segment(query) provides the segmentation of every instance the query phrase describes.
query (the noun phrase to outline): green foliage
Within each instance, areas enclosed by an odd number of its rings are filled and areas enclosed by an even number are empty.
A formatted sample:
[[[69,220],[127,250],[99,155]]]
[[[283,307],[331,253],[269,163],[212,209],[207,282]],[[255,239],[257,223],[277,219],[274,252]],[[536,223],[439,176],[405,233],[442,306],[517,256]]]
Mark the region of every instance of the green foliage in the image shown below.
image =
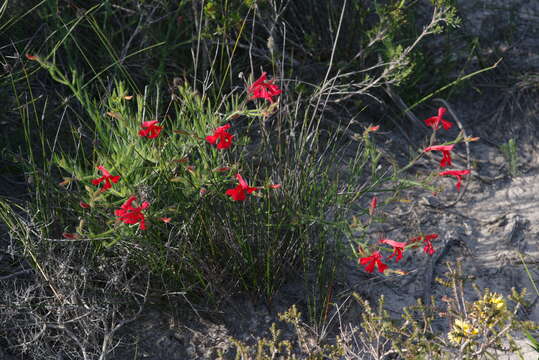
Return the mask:
[[[256,346],[250,346],[234,338],[230,339],[233,343],[236,349],[236,359],[247,359],[268,360],[277,358],[287,360],[305,359],[306,358],[314,360],[335,360],[342,359],[343,351],[338,345],[324,344],[319,344],[314,340],[316,336],[302,320],[302,316],[294,304],[289,310],[279,315],[280,320],[293,327],[293,335],[292,339],[283,339],[282,335],[283,331],[278,328],[276,323],[272,324],[269,330],[270,334],[269,338],[264,337],[257,340]]]
[[[518,150],[516,142],[514,138],[512,138],[505,144],[500,145],[500,149],[506,161],[508,170],[511,177],[515,177],[519,175],[518,166],[519,168]]]

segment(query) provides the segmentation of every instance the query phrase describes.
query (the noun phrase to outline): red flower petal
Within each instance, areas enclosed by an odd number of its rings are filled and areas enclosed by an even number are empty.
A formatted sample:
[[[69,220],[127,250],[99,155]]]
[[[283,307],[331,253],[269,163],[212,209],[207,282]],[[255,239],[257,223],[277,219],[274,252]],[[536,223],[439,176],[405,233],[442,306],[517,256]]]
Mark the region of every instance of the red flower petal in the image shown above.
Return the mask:
[[[381,274],[382,273],[389,267],[381,261],[382,257],[380,253],[381,252],[375,251],[368,257],[364,257],[359,259],[360,264],[365,266],[365,271],[372,273],[374,270],[375,266],[378,266],[378,270]]]
[[[467,169],[465,170],[452,170],[444,171],[439,173],[440,176],[444,176],[448,175],[455,176],[457,179],[456,187],[459,192],[460,190],[460,189],[462,181],[462,176],[467,175],[471,173],[471,170]]]
[[[120,220],[126,224],[134,224],[139,223],[139,229],[144,230],[146,229],[144,213],[142,215],[142,211],[151,205],[147,202],[143,202],[140,207],[133,208],[132,204],[135,199],[136,201],[136,196],[131,196],[121,207],[120,209],[115,210],[115,214]]]
[[[440,162],[440,166],[443,167],[447,166],[452,164],[450,152],[454,148],[455,144],[450,144],[452,145],[440,145],[432,146],[428,147],[423,150],[424,152],[433,151],[441,151],[443,155],[443,156]]]
[[[62,236],[67,239],[78,239],[79,237],[79,235],[75,233],[63,233]]]
[[[159,121],[155,120],[150,120],[152,121],[148,121],[142,122],[141,127],[145,128],[147,128],[139,131],[139,135],[143,137],[147,137],[151,139],[156,138],[160,133],[162,129],[162,127],[157,125]]]
[[[156,120],[152,120],[150,121],[146,121],[142,122],[142,125],[140,126],[144,127],[149,128],[147,127],[152,127],[157,124],[158,124],[158,121]]]
[[[400,242],[389,239],[382,239],[381,238],[380,243],[389,245],[393,247],[404,248],[405,248],[406,244],[405,242]]]
[[[377,200],[376,196],[373,196],[370,203],[369,210],[369,215],[371,216],[373,215],[375,210],[377,206]]]
[[[105,182],[101,190],[103,192],[112,187],[111,182],[116,183],[120,180],[120,176],[111,176],[111,174],[106,170],[104,166],[100,165],[96,167],[102,172],[103,176],[101,178],[95,179],[91,181],[93,185],[98,186],[101,182]]]
[[[237,173],[239,174],[235,174],[237,175],[235,176],[239,183],[242,188],[248,188],[248,185],[241,175],[241,174]]]
[[[445,130],[449,130],[453,125],[452,123],[444,119],[443,120],[443,115],[447,112],[446,108],[442,107],[441,106],[438,110],[438,115],[436,116],[431,117],[423,121],[425,121],[426,126],[431,126],[434,130],[438,130],[440,127],[440,122]]]
[[[273,84],[273,80],[266,81],[267,75],[266,71],[249,87],[248,92],[252,94],[250,99],[262,98],[267,100],[271,103],[275,102],[274,101],[273,97],[277,96],[282,93],[282,92],[277,85]]]
[[[245,191],[244,190],[241,186],[242,185],[239,185],[235,188],[226,190],[225,194],[229,196],[235,201],[242,201],[246,199]]]
[[[216,145],[218,149],[222,150],[229,148],[232,144],[232,140],[234,136],[226,131],[231,127],[230,124],[226,124],[226,125],[219,127],[215,130],[213,135],[206,137],[206,141],[213,145]]]
[[[205,138],[207,142],[213,145],[214,144],[215,144],[218,137],[215,135],[211,135],[213,136],[206,136],[206,138]]]

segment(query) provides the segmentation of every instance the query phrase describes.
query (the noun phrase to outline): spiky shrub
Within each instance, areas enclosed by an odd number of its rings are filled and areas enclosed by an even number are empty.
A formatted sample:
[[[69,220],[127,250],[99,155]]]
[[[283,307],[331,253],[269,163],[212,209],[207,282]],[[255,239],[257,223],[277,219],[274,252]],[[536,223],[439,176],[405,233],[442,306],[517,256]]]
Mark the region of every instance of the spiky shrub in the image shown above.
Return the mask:
[[[446,275],[448,279],[438,281],[449,287],[451,295],[443,298],[444,306],[436,303],[425,305],[419,299],[416,305],[404,308],[400,319],[390,315],[384,306],[384,296],[380,297],[375,307],[358,295],[353,294],[362,310],[359,325],[343,327],[336,339],[329,339],[306,324],[295,305],[278,317],[288,326],[273,324],[269,330],[270,336],[258,339],[254,347],[236,339],[230,339],[236,350],[236,359],[270,359],[279,356],[284,359],[375,359],[380,360],[398,357],[404,359],[486,359],[495,358],[505,354],[517,354],[522,350],[514,340],[514,336],[528,331],[537,330],[538,326],[528,321],[519,320],[518,311],[527,304],[524,300],[525,290],[521,292],[514,291],[507,297],[492,292],[488,289],[475,289],[477,293],[474,301],[464,299],[463,282],[466,277],[461,274],[460,264],[451,265]],[[446,322],[447,333],[440,329],[440,322]],[[334,319],[343,315],[337,306]]]
[[[465,293],[463,284],[471,279],[463,274],[459,263],[449,264],[445,279],[438,279],[439,283],[449,288],[451,296],[444,296],[441,304],[432,300],[432,304],[427,305],[418,300],[417,305],[405,308],[401,320],[393,319],[384,308],[384,297],[379,298],[376,310],[366,301],[356,296],[364,310],[360,327],[351,332],[342,334],[349,344],[363,344],[361,348],[347,347],[347,352],[352,353],[361,351],[376,359],[385,359],[397,354],[405,359],[486,359],[499,356],[505,353],[519,353],[521,350],[515,341],[514,336],[530,330],[537,329],[537,324],[519,319],[518,313],[522,306],[526,305],[524,298],[526,290],[519,292],[515,290],[508,297],[492,292],[488,289],[480,289],[476,287],[476,301],[465,300],[470,295]],[[439,330],[439,321],[445,322],[449,330],[446,334]],[[509,305],[508,300],[512,302],[513,306]]]

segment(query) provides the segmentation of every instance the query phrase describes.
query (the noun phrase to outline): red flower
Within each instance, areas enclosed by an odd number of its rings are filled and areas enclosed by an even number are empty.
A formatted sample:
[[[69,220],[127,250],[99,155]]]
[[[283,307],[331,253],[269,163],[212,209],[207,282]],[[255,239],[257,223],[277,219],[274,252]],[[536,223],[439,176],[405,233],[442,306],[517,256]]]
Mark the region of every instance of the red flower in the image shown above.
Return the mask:
[[[436,116],[431,117],[425,120],[424,120],[427,126],[431,126],[433,129],[438,130],[440,127],[440,122],[445,130],[449,130],[453,125],[452,123],[444,119],[443,120],[443,115],[446,113],[447,109],[441,106],[438,110],[438,115]]]
[[[429,234],[428,236],[427,234],[423,240],[425,244],[424,249],[423,247],[424,252],[432,256],[435,252],[435,250],[431,242],[431,240],[438,238],[438,235],[436,234]]]
[[[423,247],[424,252],[432,256],[435,252],[435,250],[431,242],[431,240],[438,238],[438,234],[428,234],[430,235],[421,236],[414,238],[410,240],[410,243],[420,242],[422,239],[425,244],[424,249]]]
[[[467,175],[471,173],[471,170],[467,169],[469,170],[452,170],[444,171],[439,173],[440,176],[451,175],[456,177],[457,179],[456,187],[459,192],[460,190],[460,189],[462,181],[462,177],[463,175]]]
[[[162,127],[157,125],[159,121],[155,120],[151,120],[153,121],[146,121],[141,124],[142,129],[143,128],[147,128],[139,131],[139,135],[143,137],[154,138],[156,138],[160,133],[163,128]]]
[[[79,239],[81,237],[77,234],[75,233],[63,233],[62,236],[66,239],[71,239],[71,240],[75,239]]]
[[[115,216],[119,217],[119,220],[127,224],[134,224],[139,223],[139,229],[144,230],[146,229],[145,222],[145,218],[141,211],[149,207],[150,205],[147,201],[143,202],[140,207],[133,207],[132,204],[136,199],[136,196],[131,196],[121,207],[120,209],[115,210]]]
[[[367,257],[360,258],[359,261],[360,264],[365,266],[365,271],[372,273],[374,270],[375,266],[378,266],[378,271],[382,273],[385,272],[383,271],[389,267],[381,261],[382,257],[380,253],[381,252],[376,251],[374,252],[373,252],[371,256]]]
[[[93,185],[98,186],[101,182],[105,182],[101,190],[103,192],[112,187],[111,182],[116,183],[120,180],[120,176],[111,176],[111,174],[101,165],[96,167],[102,172],[103,176],[101,178],[95,179],[91,181]],[[80,205],[83,207],[85,206]]]
[[[378,125],[374,126],[372,125],[367,128],[367,132],[377,132],[375,131],[379,130],[380,126]]]
[[[85,208],[90,208],[91,206],[89,204],[82,201],[80,201],[79,204],[80,207]]]
[[[454,147],[454,144],[450,145],[441,145],[431,146],[424,149],[424,152],[431,151],[442,151],[443,156],[442,159],[440,163],[440,167],[444,167],[452,164],[452,160],[451,158],[450,151],[452,151]]]
[[[374,213],[377,206],[377,197],[375,196],[373,196],[370,202],[369,209],[369,214],[371,217]]]
[[[259,188],[255,187],[249,187],[245,180],[242,177],[239,173],[235,175],[237,180],[238,180],[239,184],[238,186],[232,189],[228,189],[225,194],[229,196],[235,201],[242,201],[246,199],[246,191],[249,195],[250,194],[254,191],[259,190]]]
[[[163,221],[163,222],[168,224],[169,223],[173,220],[172,219],[171,217],[161,217],[160,220]]]
[[[233,135],[232,135],[226,131],[231,127],[230,124],[226,124],[226,125],[219,127],[215,130],[213,135],[209,136],[206,136],[206,141],[213,145],[217,145],[217,149],[227,149],[232,145],[232,141]]]
[[[409,239],[411,240],[407,243],[410,244],[422,241],[426,244],[425,245],[423,249],[424,252],[430,255],[432,255],[436,252],[431,242],[431,240],[438,238],[438,234],[428,234],[430,235],[420,236],[415,238]]]
[[[277,85],[273,84],[273,79],[269,81],[265,81],[267,77],[267,73],[263,72],[259,79],[256,80],[248,89],[249,93],[252,93],[250,99],[262,98],[267,100],[271,103],[275,102],[272,97],[280,95],[282,92]]]
[[[404,251],[406,244],[405,242],[399,242],[389,239],[381,239],[380,242],[381,243],[389,245],[393,247],[393,253],[386,259],[389,259],[393,257],[395,257],[395,261],[397,264],[399,260],[403,258],[402,253]]]

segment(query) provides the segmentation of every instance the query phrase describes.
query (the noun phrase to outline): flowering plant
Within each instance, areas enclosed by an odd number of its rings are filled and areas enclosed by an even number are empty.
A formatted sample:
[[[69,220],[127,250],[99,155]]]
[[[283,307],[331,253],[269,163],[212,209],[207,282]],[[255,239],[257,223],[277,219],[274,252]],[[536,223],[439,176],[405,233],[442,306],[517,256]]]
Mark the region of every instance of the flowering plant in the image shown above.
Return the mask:
[[[250,194],[255,191],[260,189],[261,188],[254,187],[250,187],[240,174],[236,174],[236,179],[237,179],[239,183],[235,188],[226,190],[226,195],[230,196],[234,201],[242,201],[246,199],[246,194]]]
[[[212,145],[216,145],[217,149],[223,150],[228,148],[232,145],[232,141],[233,135],[232,135],[226,131],[232,126],[229,124],[219,127],[214,131],[214,135],[206,136],[206,141]]]
[[[432,241],[440,236],[435,233],[417,236],[405,242],[401,242],[385,238],[381,239],[378,243],[370,247],[370,256],[360,256],[359,261],[360,265],[364,265],[367,272],[372,273],[377,265],[380,274],[390,267],[383,262],[384,257],[381,252],[388,251],[392,251],[386,260],[394,258],[397,264],[403,257],[406,250],[410,248],[417,248],[422,246],[425,254],[432,256],[436,251]],[[439,107],[437,116],[433,116],[428,118],[424,121],[426,125],[432,128],[434,135],[430,138],[432,143],[435,139],[436,131],[442,126],[445,130],[449,130],[453,124],[443,118],[447,110],[445,107]],[[455,144],[447,145],[431,145],[423,149],[422,153],[434,151],[438,151],[442,152],[442,158],[439,164],[441,168],[452,165],[451,151],[453,151]],[[456,188],[459,192],[462,184],[462,176],[469,175],[471,171],[469,168],[462,170],[448,170],[437,173],[440,176],[455,176],[457,179]],[[374,214],[377,207],[377,197],[373,196],[369,204],[367,213],[369,217],[368,225],[374,220]],[[364,132],[363,138],[366,143],[370,145],[369,134],[374,131],[371,125]],[[365,253],[365,244],[360,244],[359,248],[362,255]],[[389,245],[391,249],[383,247],[383,245]],[[473,137],[473,141],[477,140]],[[356,219],[353,223],[357,223]],[[377,125],[376,130],[379,130]]]
[[[100,178],[92,180],[92,184],[96,186],[97,186],[102,182],[104,181],[104,184],[100,191],[106,191],[106,190],[111,188],[112,186],[111,182],[116,183],[120,180],[120,176],[113,176],[101,165],[100,165],[96,167],[101,171],[103,176]],[[84,207],[82,204],[80,206]]]
[[[114,214],[118,217],[120,221],[124,222],[126,224],[134,224],[139,223],[139,229],[146,230],[145,217],[142,213],[142,209],[143,211],[151,205],[145,201],[139,207],[135,207],[131,204],[138,198],[136,196],[132,196],[123,203],[120,209],[115,210]]]
[[[282,92],[277,85],[273,84],[273,79],[269,81],[266,81],[267,77],[267,73],[263,72],[261,76],[248,88],[248,92],[252,94],[250,99],[255,99],[259,98],[264,99],[272,103],[275,101],[273,98],[281,94]]]
[[[152,139],[158,137],[161,132],[163,128],[162,127],[157,124],[159,124],[157,120],[153,120],[151,121],[146,121],[141,124],[141,126],[143,129],[139,131],[139,135],[142,137],[146,137]]]

